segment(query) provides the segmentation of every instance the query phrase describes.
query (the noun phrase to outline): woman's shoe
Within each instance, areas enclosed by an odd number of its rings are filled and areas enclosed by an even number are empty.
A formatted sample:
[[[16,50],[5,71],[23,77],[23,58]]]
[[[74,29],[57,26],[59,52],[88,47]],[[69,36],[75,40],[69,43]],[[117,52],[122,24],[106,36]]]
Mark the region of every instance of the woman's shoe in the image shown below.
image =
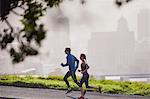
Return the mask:
[[[84,97],[82,96],[77,99],[84,99]]]

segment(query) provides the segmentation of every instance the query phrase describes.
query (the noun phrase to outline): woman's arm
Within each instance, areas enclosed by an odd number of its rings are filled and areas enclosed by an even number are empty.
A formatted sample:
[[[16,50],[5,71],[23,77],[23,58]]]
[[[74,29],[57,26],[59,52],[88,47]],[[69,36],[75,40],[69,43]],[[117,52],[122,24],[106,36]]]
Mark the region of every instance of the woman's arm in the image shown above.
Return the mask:
[[[82,73],[82,74],[88,70],[89,68],[88,64],[86,64],[86,69],[80,72]]]

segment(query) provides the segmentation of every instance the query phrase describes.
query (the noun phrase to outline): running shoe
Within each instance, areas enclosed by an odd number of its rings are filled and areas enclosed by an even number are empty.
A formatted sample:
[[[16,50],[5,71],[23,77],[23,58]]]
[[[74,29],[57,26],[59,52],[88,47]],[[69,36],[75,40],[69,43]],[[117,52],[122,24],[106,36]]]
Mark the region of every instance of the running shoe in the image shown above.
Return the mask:
[[[68,88],[68,89],[66,93],[67,94],[71,92],[72,91],[71,88]]]
[[[82,96],[77,99],[84,99],[84,97]]]

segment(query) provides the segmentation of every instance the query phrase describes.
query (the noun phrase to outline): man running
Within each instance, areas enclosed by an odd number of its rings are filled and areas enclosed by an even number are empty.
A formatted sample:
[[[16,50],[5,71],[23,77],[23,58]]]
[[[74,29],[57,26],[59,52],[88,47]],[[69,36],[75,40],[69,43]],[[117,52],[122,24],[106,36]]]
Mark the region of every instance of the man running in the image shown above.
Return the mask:
[[[66,94],[72,91],[69,83],[67,79],[69,79],[67,78],[71,76],[75,83],[79,86],[79,83],[76,78],[76,74],[75,73],[77,69],[79,64],[79,60],[73,55],[71,53],[71,49],[70,48],[66,48],[65,51],[65,52],[67,55],[66,60],[67,58],[67,63],[65,64],[61,63],[61,66],[66,67],[64,66],[69,66],[69,70],[64,77],[64,81],[66,82],[68,88],[68,92],[67,90]]]

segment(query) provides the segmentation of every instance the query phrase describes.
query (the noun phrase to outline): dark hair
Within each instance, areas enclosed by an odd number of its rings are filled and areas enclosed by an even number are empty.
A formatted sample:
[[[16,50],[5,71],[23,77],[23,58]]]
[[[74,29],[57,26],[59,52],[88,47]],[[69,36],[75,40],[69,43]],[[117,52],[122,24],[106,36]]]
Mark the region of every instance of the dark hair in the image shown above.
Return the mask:
[[[80,57],[83,57],[86,61],[86,55],[85,54],[81,54]]]
[[[69,48],[65,48],[65,51],[68,51],[70,54],[71,50],[70,48]]]

